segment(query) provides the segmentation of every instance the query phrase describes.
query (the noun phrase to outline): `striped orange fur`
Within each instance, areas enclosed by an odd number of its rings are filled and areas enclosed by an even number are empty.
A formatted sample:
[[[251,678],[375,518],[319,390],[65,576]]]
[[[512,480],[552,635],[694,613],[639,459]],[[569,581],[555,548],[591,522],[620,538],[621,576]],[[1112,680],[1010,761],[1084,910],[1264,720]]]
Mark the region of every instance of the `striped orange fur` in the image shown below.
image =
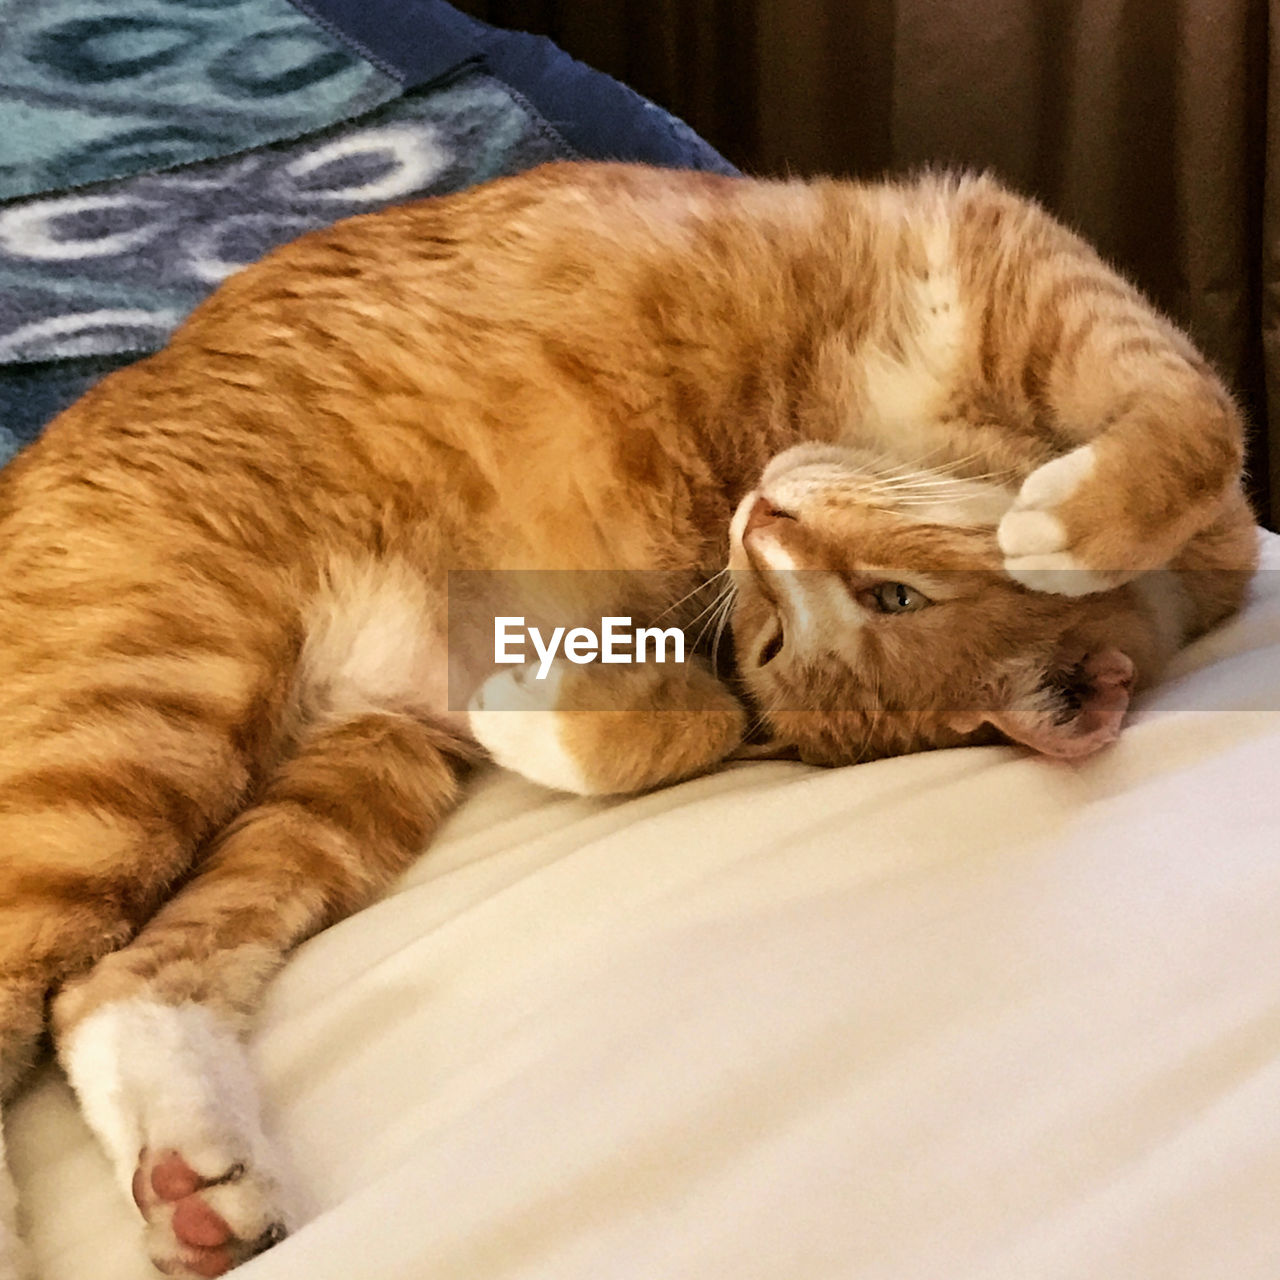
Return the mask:
[[[33,1059],[50,997],[63,1046],[105,1009],[142,1000],[163,1008],[200,1007],[241,1030],[269,976],[294,944],[371,900],[422,850],[472,764],[505,750],[446,696],[448,570],[601,570],[575,608],[654,618],[674,602],[729,567],[734,575],[732,690],[699,671],[689,684],[618,678],[584,702],[585,667],[564,685],[555,746],[581,791],[633,790],[712,766],[739,747],[752,717],[763,749],[827,763],[1005,737],[1068,756],[1113,738],[1130,684],[1153,681],[1173,649],[1238,608],[1255,555],[1254,524],[1241,491],[1242,423],[1230,396],[1185,336],[1044,211],[982,178],[927,177],[898,184],[755,182],[632,167],[554,165],[466,193],[351,220],[301,239],[227,281],[156,355],[105,379],[0,475],[0,1086],[12,1091]],[[213,1245],[152,1222],[152,1251],[175,1275],[218,1274],[279,1236],[279,1223],[256,1208]],[[187,1176],[153,1153],[139,1164],[144,1214]],[[930,607],[883,614],[877,591],[915,576]],[[226,1181],[206,1170],[174,1204]],[[805,570],[802,606],[776,575]],[[656,595],[652,576],[602,572],[660,569],[670,590]]]

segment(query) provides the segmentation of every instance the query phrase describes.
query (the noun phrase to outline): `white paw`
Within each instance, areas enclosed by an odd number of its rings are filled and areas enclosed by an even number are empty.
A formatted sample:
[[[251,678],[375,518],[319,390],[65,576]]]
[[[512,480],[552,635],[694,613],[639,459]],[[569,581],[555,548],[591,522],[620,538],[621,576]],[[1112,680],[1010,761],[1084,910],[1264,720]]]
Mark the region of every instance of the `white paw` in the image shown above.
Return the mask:
[[[498,764],[552,789],[583,795],[596,793],[579,762],[568,751],[563,737],[564,715],[556,710],[561,685],[568,672],[567,664],[560,659],[552,663],[544,680],[535,679],[539,664],[530,662],[495,674],[485,681],[472,700],[468,712],[471,734]]]
[[[1023,483],[1017,498],[998,526],[997,541],[1005,558],[1004,569],[1017,582],[1039,592],[1076,596],[1102,591],[1112,584],[1109,578],[1090,569],[1071,553],[1069,534],[1056,509],[1075,494],[1096,468],[1096,452],[1087,444],[1034,470]]]
[[[1014,503],[1014,510],[1023,509],[1049,510],[1070,499],[1093,474],[1097,465],[1097,454],[1093,445],[1083,445],[1040,466],[1026,478]]]
[[[552,710],[557,706],[563,682],[568,673],[568,662],[562,659],[555,659],[546,665],[545,678],[539,679],[538,674],[542,667],[538,661],[503,667],[483,682],[470,701],[469,710],[473,715],[478,712],[526,712]]]
[[[1017,582],[1033,591],[1068,596],[1080,596],[1107,590],[1114,585],[1113,579],[1085,568],[1068,552],[1059,552],[1007,558],[1004,565],[1005,572]]]
[[[1002,518],[997,534],[998,542],[1006,557],[1013,559],[1064,552],[1068,544],[1068,536],[1064,525],[1058,517],[1045,511],[1030,509],[1013,509]]]
[[[155,1265],[167,1274],[184,1277],[217,1276],[283,1239],[294,1217],[286,1201],[272,1151],[261,1128],[255,1084],[239,1038],[211,1010],[196,1004],[169,1006],[140,998],[106,1004],[71,1029],[61,1045],[61,1056],[89,1123],[102,1141],[145,1220],[148,1249]]]
[[[277,1180],[247,1160],[235,1158],[231,1145],[218,1152],[207,1140],[197,1144],[201,1156],[189,1156],[187,1149],[141,1150],[132,1181],[132,1196],[145,1220],[148,1253],[159,1269],[170,1275],[207,1277],[221,1274],[278,1243],[288,1232],[280,1207]]]

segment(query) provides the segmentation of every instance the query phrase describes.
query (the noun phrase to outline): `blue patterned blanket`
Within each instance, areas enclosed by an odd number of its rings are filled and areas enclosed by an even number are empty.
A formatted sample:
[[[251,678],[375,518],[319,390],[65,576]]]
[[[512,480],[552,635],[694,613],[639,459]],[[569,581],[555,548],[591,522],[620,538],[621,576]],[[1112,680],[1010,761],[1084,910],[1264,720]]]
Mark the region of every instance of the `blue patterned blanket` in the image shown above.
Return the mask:
[[[555,158],[613,157],[731,172],[731,166],[679,122],[609,79],[580,66],[543,39],[490,29],[436,0],[157,0],[0,0],[0,312],[0,464],[103,374],[159,348],[179,321],[228,274],[304,230],[416,196],[446,192]]]

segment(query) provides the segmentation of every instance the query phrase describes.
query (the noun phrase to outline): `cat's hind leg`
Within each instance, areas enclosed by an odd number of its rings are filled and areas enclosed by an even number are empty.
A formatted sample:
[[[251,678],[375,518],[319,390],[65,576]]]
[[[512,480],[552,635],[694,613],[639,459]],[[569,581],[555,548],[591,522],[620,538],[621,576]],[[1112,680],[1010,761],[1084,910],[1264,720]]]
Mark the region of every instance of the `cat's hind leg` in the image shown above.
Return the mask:
[[[0,959],[0,1099],[19,1087],[42,1045],[49,992],[128,939],[191,865],[201,841],[225,822],[241,803],[258,755],[259,715],[270,718],[270,698],[259,696],[265,663],[233,647],[213,653],[206,638],[184,649],[168,621],[122,608],[134,624],[127,638],[113,639],[116,616],[108,607],[78,609],[74,593],[49,590],[46,598],[28,589],[26,603],[0,597]]]
[[[147,1246],[156,1265],[171,1276],[217,1276],[278,1241],[297,1220],[288,1187],[262,1125],[252,1074],[241,1038],[263,987],[290,947],[370,901],[420,852],[431,831],[456,800],[460,756],[457,739],[440,729],[400,714],[371,713],[307,729],[298,748],[268,779],[256,802],[231,824],[192,878],[130,942],[66,988],[54,1003],[57,1050],[87,1117],[146,1221]]]

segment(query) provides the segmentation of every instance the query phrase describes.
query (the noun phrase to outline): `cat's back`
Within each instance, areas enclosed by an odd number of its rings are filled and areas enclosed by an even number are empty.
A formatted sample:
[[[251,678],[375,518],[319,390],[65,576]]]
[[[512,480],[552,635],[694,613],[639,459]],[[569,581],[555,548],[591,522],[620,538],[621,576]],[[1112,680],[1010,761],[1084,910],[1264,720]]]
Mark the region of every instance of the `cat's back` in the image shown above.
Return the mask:
[[[108,378],[54,423],[0,492],[0,517],[17,490],[82,494],[103,482],[138,499],[155,492],[176,505],[236,501],[224,477],[235,474],[242,488],[307,486],[316,494],[410,487],[443,448],[482,457],[498,446],[544,452],[596,440],[602,421],[642,422],[660,454],[676,432],[702,433],[714,451],[729,420],[767,453],[797,428],[820,438],[840,429],[850,354],[862,347],[895,348],[894,326],[911,324],[912,284],[950,224],[973,229],[970,241],[990,247],[997,222],[1005,235],[1023,234],[1029,208],[987,181],[928,175],[901,183],[754,180],[619,164],[554,164],[463,192],[356,217],[301,237],[229,279],[191,315],[163,351]]]
[[[357,217],[299,238],[229,279],[190,316],[165,349],[105,379],[56,420],[0,481],[0,560],[15,571],[35,564],[29,548],[77,543],[75,559],[100,566],[106,541],[127,561],[137,549],[229,548],[266,563],[315,544],[389,542],[429,521],[440,545],[489,540],[538,525],[543,507],[559,505],[570,471],[607,506],[618,485],[647,489],[707,528],[724,514],[704,491],[717,465],[679,443],[690,422],[705,425],[718,418],[725,391],[750,366],[743,353],[779,336],[760,300],[761,261],[777,261],[781,243],[805,220],[809,189],[620,165],[555,165],[460,193]]]

